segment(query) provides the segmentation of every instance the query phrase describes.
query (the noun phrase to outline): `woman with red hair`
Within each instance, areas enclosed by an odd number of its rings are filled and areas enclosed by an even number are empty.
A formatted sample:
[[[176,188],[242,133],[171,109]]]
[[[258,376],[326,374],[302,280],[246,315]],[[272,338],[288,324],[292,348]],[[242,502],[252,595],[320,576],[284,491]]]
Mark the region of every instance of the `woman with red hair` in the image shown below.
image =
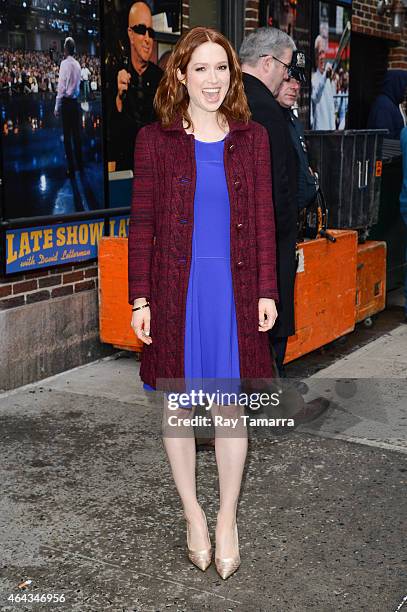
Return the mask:
[[[140,372],[146,390],[189,389],[187,381],[229,381],[272,378],[274,370],[266,333],[273,325],[277,315],[274,301],[278,298],[276,278],[274,224],[268,136],[265,129],[252,121],[243,88],[240,66],[232,46],[222,34],[210,28],[196,27],[184,34],[175,46],[156,94],[155,106],[159,121],[143,128],[136,139],[133,192],[129,231],[129,302],[133,305],[132,328],[144,344]],[[226,580],[240,565],[236,513],[247,449],[247,430],[243,418],[231,434],[224,436],[226,417],[242,417],[242,408],[236,403],[209,405],[215,425],[215,451],[219,477],[220,505],[217,517],[215,563],[218,573]],[[177,431],[164,436],[164,443],[187,523],[188,558],[203,571],[210,565],[212,553],[205,515],[197,499],[195,473],[196,453],[194,433],[190,418],[196,403],[191,400],[192,406],[178,405],[170,417],[177,417]]]

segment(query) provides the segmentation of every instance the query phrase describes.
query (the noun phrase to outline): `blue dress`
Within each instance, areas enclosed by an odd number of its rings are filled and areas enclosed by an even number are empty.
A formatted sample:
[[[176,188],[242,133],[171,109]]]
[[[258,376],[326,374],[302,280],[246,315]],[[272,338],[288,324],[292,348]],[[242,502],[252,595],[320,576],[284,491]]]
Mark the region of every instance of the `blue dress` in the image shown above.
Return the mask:
[[[238,392],[237,382],[240,378],[240,371],[236,315],[230,263],[230,206],[223,159],[224,141],[204,142],[195,140],[196,169],[197,173],[194,206],[194,224],[192,244],[192,255],[186,307],[185,352],[185,376],[187,390],[197,389],[197,385],[205,391],[214,392],[218,389],[222,392]],[[154,390],[151,386],[144,384],[145,390]]]

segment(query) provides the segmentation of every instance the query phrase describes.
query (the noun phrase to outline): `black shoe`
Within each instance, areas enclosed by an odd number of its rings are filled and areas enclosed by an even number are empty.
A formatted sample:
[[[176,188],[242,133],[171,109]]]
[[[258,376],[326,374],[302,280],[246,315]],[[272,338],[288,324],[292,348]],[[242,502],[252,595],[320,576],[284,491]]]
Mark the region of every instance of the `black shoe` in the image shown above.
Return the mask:
[[[295,426],[307,423],[312,421],[318,418],[321,414],[327,410],[330,405],[330,401],[324,398],[317,398],[305,404],[304,405],[299,412],[292,417],[294,420]]]

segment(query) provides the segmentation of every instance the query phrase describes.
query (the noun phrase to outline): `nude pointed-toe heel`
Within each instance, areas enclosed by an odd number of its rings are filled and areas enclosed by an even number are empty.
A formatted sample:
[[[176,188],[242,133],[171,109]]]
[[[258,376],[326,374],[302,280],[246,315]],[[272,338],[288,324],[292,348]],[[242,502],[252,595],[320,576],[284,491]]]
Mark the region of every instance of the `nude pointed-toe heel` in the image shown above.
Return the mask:
[[[238,553],[234,557],[224,558],[217,557],[215,552],[215,562],[216,570],[223,580],[225,580],[231,576],[240,566],[241,562],[239,551],[238,533],[237,529],[237,525],[235,522],[235,536]]]
[[[210,539],[206,517],[205,513],[202,511],[205,520],[206,526],[207,536],[210,546],[206,549],[201,550],[197,551],[190,548],[190,527],[187,521],[187,551],[189,560],[197,567],[203,571],[207,569],[211,563],[212,555],[212,550],[211,546]]]

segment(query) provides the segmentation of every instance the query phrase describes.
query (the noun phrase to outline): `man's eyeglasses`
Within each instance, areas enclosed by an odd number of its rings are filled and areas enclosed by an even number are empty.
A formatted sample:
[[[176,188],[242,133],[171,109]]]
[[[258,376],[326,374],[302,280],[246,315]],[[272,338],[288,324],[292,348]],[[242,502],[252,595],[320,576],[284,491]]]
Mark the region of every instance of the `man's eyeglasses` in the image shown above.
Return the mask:
[[[290,65],[285,63],[273,55],[267,54],[266,54],[259,55],[260,58],[265,57],[271,57],[278,62],[284,66],[287,71],[290,69]]]
[[[260,55],[259,57],[271,57],[283,65],[287,72],[287,77],[294,79],[301,84],[306,83],[305,64],[305,56],[303,61],[302,59],[300,66],[297,57],[298,53],[295,51],[293,55],[293,62],[289,65],[283,62],[274,56],[267,54]]]
[[[155,31],[152,27],[148,27],[144,24],[138,24],[133,26],[129,26],[130,29],[136,34],[138,34],[144,36],[148,32],[150,38],[153,39],[155,38]]]

